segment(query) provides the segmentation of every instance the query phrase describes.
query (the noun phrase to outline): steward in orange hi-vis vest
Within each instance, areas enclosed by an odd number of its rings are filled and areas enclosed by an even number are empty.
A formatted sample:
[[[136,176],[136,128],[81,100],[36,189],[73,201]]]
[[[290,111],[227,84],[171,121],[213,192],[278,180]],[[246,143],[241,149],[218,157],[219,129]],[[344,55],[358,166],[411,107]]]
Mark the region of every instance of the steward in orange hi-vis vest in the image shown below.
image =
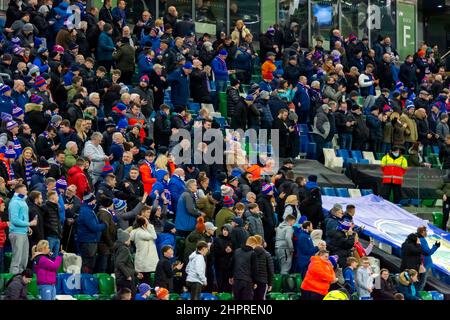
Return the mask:
[[[403,177],[406,173],[408,165],[406,159],[400,154],[400,147],[394,146],[389,153],[385,155],[382,159],[381,164],[381,169],[383,173],[382,184],[383,182],[383,188],[382,192],[378,192],[383,196],[384,199],[389,200],[390,195],[392,189],[393,193],[393,200],[395,204],[399,204],[401,199],[401,189],[403,182]]]

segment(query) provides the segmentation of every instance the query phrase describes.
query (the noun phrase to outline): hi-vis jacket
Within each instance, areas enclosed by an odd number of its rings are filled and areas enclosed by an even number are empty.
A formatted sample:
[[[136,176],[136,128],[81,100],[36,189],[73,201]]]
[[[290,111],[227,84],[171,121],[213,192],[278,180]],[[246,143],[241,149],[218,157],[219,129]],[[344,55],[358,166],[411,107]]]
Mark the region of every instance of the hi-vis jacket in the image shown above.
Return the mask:
[[[383,173],[383,178],[382,183],[403,184],[403,177],[407,170],[408,165],[406,159],[401,155],[397,158],[393,158],[392,155],[389,153],[382,158],[381,165],[381,169]]]

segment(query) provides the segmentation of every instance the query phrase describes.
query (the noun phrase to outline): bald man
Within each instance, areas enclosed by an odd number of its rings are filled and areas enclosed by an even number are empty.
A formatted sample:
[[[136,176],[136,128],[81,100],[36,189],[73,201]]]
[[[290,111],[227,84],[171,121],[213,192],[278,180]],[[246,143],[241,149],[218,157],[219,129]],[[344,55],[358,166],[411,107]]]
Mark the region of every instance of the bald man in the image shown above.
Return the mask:
[[[186,191],[186,188],[184,180],[185,180],[185,173],[183,169],[182,168],[179,168],[175,169],[174,173],[170,179],[168,187],[171,194],[172,207],[172,211],[175,212],[177,207],[178,199],[180,198],[182,193]]]
[[[28,103],[28,97],[26,94],[26,89],[24,81],[20,80],[14,80],[14,85],[12,94],[12,98],[17,106],[19,106],[23,111],[25,108],[25,104]]]

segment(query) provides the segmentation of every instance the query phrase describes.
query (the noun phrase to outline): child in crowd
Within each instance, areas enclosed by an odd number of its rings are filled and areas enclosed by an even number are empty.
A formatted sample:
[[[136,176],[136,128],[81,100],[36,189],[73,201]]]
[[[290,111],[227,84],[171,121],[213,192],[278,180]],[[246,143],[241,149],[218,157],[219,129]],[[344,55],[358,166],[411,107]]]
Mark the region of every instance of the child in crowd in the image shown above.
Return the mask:
[[[155,287],[161,287],[168,288],[171,292],[173,288],[173,280],[175,273],[181,271],[183,267],[183,263],[179,262],[171,263],[171,261],[174,257],[174,251],[172,245],[165,245],[162,249],[162,258],[158,262],[156,267],[155,278]]]
[[[4,273],[4,245],[6,241],[6,234],[5,230],[9,227],[9,222],[3,222],[1,218],[5,210],[5,204],[2,198],[0,198],[0,273]]]
[[[56,294],[57,272],[62,262],[62,253],[55,258],[55,260],[51,260],[52,253],[50,250],[49,242],[46,240],[40,240],[37,245],[33,246],[32,251],[32,262],[34,271],[37,277],[37,281],[40,297],[41,295],[41,300],[55,300]]]
[[[151,290],[151,286],[146,283],[141,283],[138,288],[138,292],[135,297],[135,300],[150,300]]]
[[[356,289],[355,280],[355,276],[354,274],[356,269],[358,265],[358,261],[356,258],[352,257],[348,257],[347,260],[347,266],[344,270],[343,273],[344,279],[345,281],[344,286],[348,291],[351,295],[352,294],[354,293]]]
[[[361,300],[371,300],[371,294],[373,290],[374,285],[374,281],[372,275],[372,270],[370,264],[369,258],[364,256],[361,260],[361,264],[356,273],[356,289]]]

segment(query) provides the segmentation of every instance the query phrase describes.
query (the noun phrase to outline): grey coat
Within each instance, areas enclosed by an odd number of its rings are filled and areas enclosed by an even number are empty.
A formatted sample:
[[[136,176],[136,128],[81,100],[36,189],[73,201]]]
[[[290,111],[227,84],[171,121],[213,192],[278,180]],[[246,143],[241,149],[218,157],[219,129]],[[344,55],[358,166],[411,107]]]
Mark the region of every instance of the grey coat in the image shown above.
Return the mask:
[[[331,129],[330,123],[326,114],[324,113],[322,108],[319,108],[314,119],[313,132],[313,133],[318,135],[324,138],[325,139],[327,138],[330,132],[330,127]]]
[[[260,214],[253,214],[249,211],[246,211],[245,216],[249,224],[249,229],[248,229],[250,236],[259,235],[264,238],[264,230],[262,221],[261,216]]]
[[[134,220],[141,210],[143,206],[143,202],[139,202],[136,206],[135,208],[130,211],[127,212],[123,210],[118,212],[117,213],[118,218],[117,227],[123,230],[127,229],[130,225],[130,221],[134,221]]]
[[[292,240],[293,238],[293,227],[289,225],[286,221],[283,221],[276,229],[275,248],[278,249],[287,249],[292,252],[294,251],[294,248]]]

